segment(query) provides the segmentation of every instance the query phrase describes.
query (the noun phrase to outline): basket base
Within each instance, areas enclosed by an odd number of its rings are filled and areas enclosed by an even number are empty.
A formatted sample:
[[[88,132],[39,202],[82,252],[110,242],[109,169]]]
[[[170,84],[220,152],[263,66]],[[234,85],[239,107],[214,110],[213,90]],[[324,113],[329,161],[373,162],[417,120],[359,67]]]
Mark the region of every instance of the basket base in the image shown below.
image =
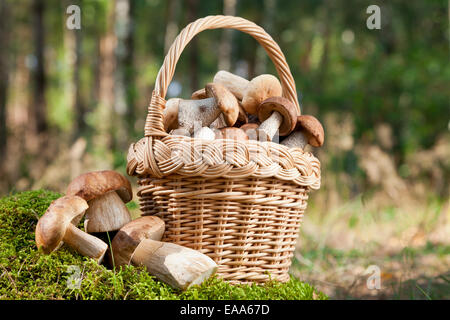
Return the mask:
[[[143,215],[156,215],[164,220],[166,227],[162,241],[170,242],[196,250],[208,256],[215,261],[218,266],[217,276],[232,283],[264,283],[271,280],[286,282],[290,279],[288,272],[295,248],[302,219],[307,203],[309,189],[290,182],[269,178],[264,179],[234,178],[211,178],[211,179],[175,176],[162,179],[141,179],[138,194]]]

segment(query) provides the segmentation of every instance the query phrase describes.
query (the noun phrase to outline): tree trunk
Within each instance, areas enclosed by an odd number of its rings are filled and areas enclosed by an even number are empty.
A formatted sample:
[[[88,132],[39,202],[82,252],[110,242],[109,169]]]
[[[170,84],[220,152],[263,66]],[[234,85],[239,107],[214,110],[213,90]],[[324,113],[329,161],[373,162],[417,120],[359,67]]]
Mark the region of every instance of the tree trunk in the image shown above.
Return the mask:
[[[273,24],[274,16],[276,12],[276,0],[264,0],[264,5],[262,21],[261,25],[267,33],[274,36],[273,31]],[[255,74],[258,75],[266,73],[268,57],[266,52],[262,46],[258,45],[256,54],[255,65]]]
[[[191,41],[188,48],[189,52],[189,77],[190,77],[189,81],[191,88],[191,93],[199,89],[199,81],[198,75],[199,71],[198,64],[198,42],[195,36]],[[187,16],[188,24],[196,20],[198,13],[198,0],[189,0],[187,3]]]
[[[9,12],[8,3],[5,1],[0,1],[0,41],[1,45],[0,50],[0,161],[4,159],[5,157],[7,142],[7,134],[6,111],[7,103],[8,81],[9,70],[8,65],[8,52],[9,48],[8,44],[9,40],[9,34],[8,30],[9,24]]]
[[[114,73],[116,65],[115,51],[116,43],[116,36],[114,32],[115,8],[115,1],[111,1],[106,4],[106,32],[100,37],[99,50],[99,58],[98,101],[96,115],[97,120],[95,125],[96,133],[93,143],[98,154],[102,156],[97,159],[97,163],[99,167],[110,168],[112,164],[112,155],[111,150],[113,150],[115,145],[114,137],[115,125],[116,120],[114,106],[114,96],[115,80]]]
[[[136,90],[135,76],[134,55],[134,51],[135,47],[134,44],[135,26],[134,28],[136,9],[136,2],[132,0],[129,0],[128,19],[128,23],[127,34],[125,40],[126,53],[124,59],[124,78],[126,89],[126,103],[127,105],[126,118],[128,130],[130,134],[135,131],[134,125],[136,118],[135,109],[137,89]]]
[[[177,35],[178,31],[177,17],[180,5],[180,1],[176,0],[167,0],[166,22],[166,26],[164,42],[164,53],[167,53],[174,40]]]
[[[44,32],[44,24],[45,0],[34,0],[33,5],[33,30],[34,44],[36,63],[34,70],[32,74],[33,80],[33,97],[31,103],[31,110],[30,114],[32,119],[34,122],[34,129],[36,133],[44,133],[47,129],[46,105],[45,96],[45,92],[47,79],[45,74],[44,55],[45,37]]]
[[[224,29],[222,32],[222,36],[219,49],[218,70],[231,71],[231,63],[232,45],[232,41],[233,29]],[[236,0],[223,0],[223,15],[230,15],[234,16],[236,13]]]
[[[74,72],[73,76],[74,86],[75,93],[74,106],[76,117],[74,136],[77,137],[84,131],[86,127],[85,122],[86,104],[84,98],[83,100],[82,86],[80,82],[80,74],[82,62],[82,51],[83,53],[82,44],[82,34],[81,30],[72,30],[75,34],[75,53],[76,59],[74,67]]]

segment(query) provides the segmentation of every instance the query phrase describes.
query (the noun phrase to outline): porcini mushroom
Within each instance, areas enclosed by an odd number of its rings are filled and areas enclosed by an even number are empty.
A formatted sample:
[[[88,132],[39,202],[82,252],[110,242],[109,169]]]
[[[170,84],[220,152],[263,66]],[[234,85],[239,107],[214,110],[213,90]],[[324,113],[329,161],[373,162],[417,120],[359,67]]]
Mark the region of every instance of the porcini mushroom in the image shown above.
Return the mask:
[[[259,124],[255,123],[246,123],[239,128],[244,131],[250,140],[257,140],[258,138],[258,132]]]
[[[208,127],[203,127],[195,132],[194,133],[194,138],[211,141],[215,139],[215,132],[211,129]]]
[[[293,133],[292,133],[280,143],[290,148],[296,147],[304,149],[307,144],[309,144],[314,147],[319,147],[323,145],[324,139],[324,130],[321,124],[314,116],[306,115],[300,115],[297,119],[297,123]]]
[[[163,112],[163,119],[164,129],[167,131],[173,130],[178,128],[178,116],[179,104],[181,99],[177,98],[173,98],[166,101],[165,108]]]
[[[108,248],[107,244],[98,238],[88,234],[82,231],[76,227],[88,207],[87,201],[77,196],[64,196],[52,202],[43,216],[38,221],[35,232],[35,239],[38,249],[47,254],[57,250],[63,242],[81,254],[93,258],[100,264]]]
[[[165,224],[163,220],[156,216],[143,216],[130,222],[121,228],[112,240],[111,245],[112,254],[110,256],[114,262],[115,267],[129,264],[133,253],[136,248],[142,240],[147,239],[157,240],[157,241],[161,240],[165,230]]]
[[[245,89],[249,83],[249,80],[224,70],[219,70],[215,75],[212,82],[221,84],[228,88],[239,100],[242,100],[244,95]]]
[[[89,207],[86,212],[84,225],[85,231],[90,233],[116,231],[126,224],[131,221],[130,214],[125,204],[132,199],[132,192],[130,183],[124,176],[114,171],[108,170],[85,173],[79,176],[72,181],[68,186],[66,194],[79,196],[88,202]]]
[[[203,88],[198,90],[193,93],[192,92],[191,99],[196,100],[208,98],[207,97],[205,88]]]
[[[190,135],[188,131],[183,128],[179,128],[171,130],[169,134],[171,135],[175,135],[184,136],[190,137]]]
[[[295,127],[297,119],[297,110],[295,105],[287,99],[283,97],[272,97],[263,101],[258,107],[258,119],[262,122],[258,129],[259,139],[264,139],[271,142],[277,131],[279,131],[279,136],[285,136],[291,133]],[[265,137],[261,136],[265,133]]]
[[[249,139],[247,135],[242,129],[234,127],[225,127],[225,128],[218,129],[220,130],[216,133],[216,139],[223,139],[242,140],[247,140]]]
[[[248,115],[243,107],[241,102],[239,102],[239,112],[237,120],[235,125],[237,124],[241,126],[242,125],[247,124],[249,121]]]
[[[217,271],[217,265],[212,259],[198,251],[172,243],[162,242],[149,239],[144,239],[139,244],[135,250],[131,258],[132,265],[144,265],[149,273],[158,279],[178,289],[184,290],[193,285],[199,285],[206,280]]]
[[[169,99],[166,103],[166,108],[163,115],[165,128],[170,128],[174,126],[185,129],[191,134],[193,134],[195,123],[199,123],[201,127],[208,126],[222,114],[227,125],[232,126],[237,120],[239,113],[239,105],[235,96],[222,85],[213,83],[210,83],[205,86],[205,90],[207,98],[198,100],[186,100],[178,98]],[[174,123],[176,116],[178,124]]]
[[[211,123],[210,127],[214,129],[218,129],[226,126],[227,125],[222,115],[221,114],[218,118]],[[206,92],[205,88],[193,92],[190,99],[197,100],[208,98]],[[243,109],[241,104],[239,101],[239,112],[237,120],[237,122],[243,123],[247,123],[248,119],[244,109]]]
[[[221,84],[228,88],[238,99],[242,101],[242,105],[246,112],[250,114],[256,114],[258,105],[267,98],[274,97],[282,95],[282,88],[278,79],[274,76],[269,74],[265,74],[255,77],[250,81],[226,71],[220,70],[214,77],[213,82]]]

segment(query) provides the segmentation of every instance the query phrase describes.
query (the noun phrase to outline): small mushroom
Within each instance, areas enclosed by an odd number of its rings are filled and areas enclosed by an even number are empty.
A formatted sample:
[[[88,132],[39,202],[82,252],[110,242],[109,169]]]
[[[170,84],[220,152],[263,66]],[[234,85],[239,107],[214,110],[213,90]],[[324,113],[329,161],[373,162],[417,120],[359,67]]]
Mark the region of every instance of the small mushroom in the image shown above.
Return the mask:
[[[169,99],[166,103],[166,108],[163,115],[164,121],[164,127],[168,129],[175,127],[186,129],[191,134],[193,134],[195,122],[200,122],[201,127],[208,126],[222,114],[228,126],[233,126],[239,116],[239,107],[238,102],[235,96],[223,86],[219,84],[210,83],[205,86],[205,90],[207,98],[198,100],[186,100],[178,98]]]
[[[178,128],[178,115],[180,100],[182,99],[177,98],[173,98],[166,101],[165,108],[163,114],[163,119],[164,129],[167,131],[173,130]]]
[[[304,149],[307,143],[314,147],[319,147],[323,145],[324,139],[324,130],[320,122],[314,116],[306,115],[300,115],[297,119],[297,123],[293,133],[292,133],[281,142],[281,144],[291,148],[297,147],[303,149]]]
[[[258,119],[262,122],[258,130],[258,138],[271,142],[277,131],[279,131],[279,136],[285,136],[291,133],[295,127],[297,119],[297,110],[295,105],[287,99],[283,97],[272,97],[263,101],[258,108]]]
[[[240,129],[244,131],[250,140],[258,140],[258,132],[259,124],[255,123],[248,123],[241,126]]]
[[[194,285],[199,285],[213,275],[217,270],[217,264],[209,257],[195,250],[172,243],[162,242],[149,239],[144,239],[139,244],[132,255],[131,260],[132,264],[138,266],[143,265],[151,275],[173,287],[184,290]]]
[[[238,101],[239,107],[239,112],[238,117],[236,123],[239,123],[240,125],[248,123],[248,117],[240,101]],[[222,113],[213,123],[211,123],[210,127],[214,129],[219,129],[224,127],[227,126]],[[196,100],[208,98],[207,97],[205,88],[196,91],[191,95],[191,99]]]
[[[211,141],[215,139],[215,132],[211,129],[208,127],[203,127],[195,132],[194,133],[194,138]]]
[[[197,90],[193,94],[192,92],[191,99],[196,100],[208,98],[207,97],[205,88]]]
[[[107,244],[98,238],[88,234],[75,227],[79,222],[88,208],[88,203],[80,197],[76,196],[64,196],[52,202],[46,212],[38,221],[35,232],[35,238],[38,249],[47,254],[57,250],[63,242],[81,254],[93,258],[100,264],[108,248]]]
[[[84,226],[85,224],[85,231],[90,233],[116,231],[126,224],[131,221],[130,214],[125,204],[132,199],[132,192],[130,183],[124,176],[114,171],[108,170],[85,173],[79,176],[72,181],[68,186],[66,194],[79,196],[88,202],[89,208],[86,212]]]
[[[165,230],[165,224],[163,220],[156,216],[143,216],[132,221],[122,227],[112,240],[111,245],[112,255],[109,257],[115,262],[110,264],[117,267],[130,264],[132,254],[141,241],[145,239],[161,240]]]
[[[224,70],[221,70],[216,73],[213,79],[213,83],[219,83],[223,85],[229,89],[239,100],[243,99],[245,88],[249,85],[249,80]]]
[[[255,123],[248,123],[243,125],[239,128],[245,132],[248,130],[255,130],[259,128],[259,124]]]
[[[241,102],[239,102],[239,111],[238,118],[235,125],[237,124],[240,126],[248,123],[249,121],[248,115],[243,107]]]
[[[265,74],[255,77],[250,81],[226,71],[220,70],[214,77],[213,82],[221,84],[228,88],[238,99],[242,101],[242,105],[246,112],[250,114],[256,114],[258,105],[267,98],[281,96],[282,94],[282,88],[278,79],[274,76],[269,74]]]
[[[225,128],[218,129],[220,130],[216,133],[216,139],[223,139],[242,140],[247,140],[249,139],[247,135],[242,129],[234,127],[225,127]]]

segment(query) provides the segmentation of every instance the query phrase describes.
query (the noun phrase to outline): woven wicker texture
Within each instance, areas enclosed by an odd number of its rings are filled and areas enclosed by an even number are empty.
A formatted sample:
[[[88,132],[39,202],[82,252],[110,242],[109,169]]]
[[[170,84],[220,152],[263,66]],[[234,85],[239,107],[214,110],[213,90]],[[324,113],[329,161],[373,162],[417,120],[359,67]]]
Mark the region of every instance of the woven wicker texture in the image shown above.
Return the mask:
[[[168,135],[164,130],[162,115],[165,104],[164,98],[182,50],[195,35],[203,30],[219,28],[233,28],[252,35],[265,49],[275,65],[283,87],[283,95],[299,107],[294,81],[284,56],[279,47],[263,29],[253,23],[241,18],[228,16],[208,16],[189,24],[177,37],[168,52],[157,77],[146,121],[144,137],[130,146],[127,159],[127,174],[138,175],[140,206],[144,215],[156,214],[166,221],[166,229],[163,240],[190,247],[208,255],[219,265],[218,275],[232,282],[264,282],[270,279],[285,281],[289,280],[288,271],[295,246],[302,217],[307,204],[308,190],[320,188],[320,162],[312,154],[297,148],[289,149],[282,145],[270,142],[224,140],[204,141],[188,137]]]

